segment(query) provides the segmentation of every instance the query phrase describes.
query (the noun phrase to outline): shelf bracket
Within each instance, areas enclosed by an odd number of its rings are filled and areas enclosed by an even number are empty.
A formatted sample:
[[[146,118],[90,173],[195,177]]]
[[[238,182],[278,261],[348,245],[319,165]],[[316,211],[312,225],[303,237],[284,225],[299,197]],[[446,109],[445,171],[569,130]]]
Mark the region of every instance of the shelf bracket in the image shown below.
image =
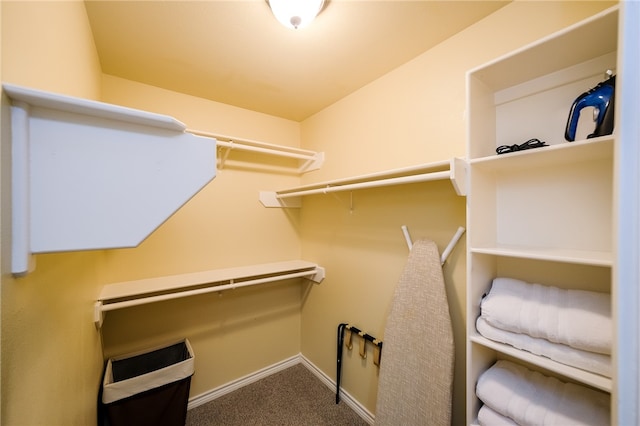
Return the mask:
[[[94,304],[94,321],[95,327],[99,330],[102,326],[104,322],[104,316],[103,305],[102,301],[96,301]]]
[[[456,157],[451,160],[450,170],[451,176],[451,181],[454,188],[458,196],[467,196],[467,172],[468,164],[466,160],[461,158]]]
[[[11,273],[23,276],[34,269],[32,254],[69,251],[135,247],[216,176],[216,141],[185,133],[183,124],[172,117],[3,83],[3,90],[11,100],[11,129],[12,163],[11,172],[12,234]]]
[[[321,283],[324,280],[325,276],[325,268],[320,266],[316,266],[315,270],[315,274],[307,277],[306,278],[311,281],[317,284]]]
[[[302,197],[278,198],[276,191],[259,191],[259,200],[265,208],[302,208]]]

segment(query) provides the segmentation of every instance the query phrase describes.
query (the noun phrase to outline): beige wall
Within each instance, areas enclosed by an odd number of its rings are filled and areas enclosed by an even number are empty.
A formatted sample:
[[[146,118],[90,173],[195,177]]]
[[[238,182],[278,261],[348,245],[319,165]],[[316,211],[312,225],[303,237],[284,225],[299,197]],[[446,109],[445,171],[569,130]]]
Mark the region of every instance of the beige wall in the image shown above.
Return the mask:
[[[99,289],[97,284],[103,257],[103,252],[58,254],[37,256],[35,272],[24,278],[13,279],[8,272],[10,235],[9,229],[10,161],[6,99],[2,99],[3,133],[0,155],[2,162],[2,278],[1,286],[2,308],[2,375],[2,425],[47,425],[54,424],[83,425],[96,423],[96,400],[103,363],[99,336],[92,324],[92,305]],[[2,1],[2,81],[89,98],[98,98],[100,89],[100,69],[83,3],[75,1],[61,3],[13,2]]]
[[[432,162],[465,155],[465,75],[466,71],[604,9],[614,2],[546,2],[516,1],[402,66],[301,123],[303,147],[325,151],[327,160],[321,171],[305,176],[305,181],[330,179],[427,162]],[[353,212],[349,194],[305,197],[301,220],[302,252],[304,258],[318,262],[327,268],[327,279],[304,296],[302,312],[302,353],[323,370],[335,377],[335,336],[338,322],[350,322],[374,335],[382,337],[393,291],[408,255],[400,227],[406,224],[414,238],[425,237],[434,240],[442,251],[459,225],[465,225],[465,199],[457,196],[448,182],[440,182],[353,192]],[[444,269],[456,346],[453,424],[464,424],[465,372],[465,244],[461,243]],[[375,414],[378,369],[369,358],[363,362],[355,350],[353,354],[346,352],[343,367],[343,385],[349,393]]]
[[[254,170],[256,165],[269,161],[269,157],[252,158],[233,152],[216,178],[135,249],[109,250],[106,254],[105,284],[141,278],[296,259],[300,258],[300,243],[297,231],[298,213],[264,208],[258,201],[259,190],[284,188],[297,185],[300,179],[295,175]],[[107,313],[103,330],[105,357],[139,350],[166,341],[186,337],[191,341],[196,357],[196,373],[192,380],[192,397],[300,353],[300,282],[271,284],[147,305]],[[212,102],[105,75],[102,88],[103,101],[170,115],[185,123],[188,128],[291,146],[299,146],[299,123]]]
[[[3,81],[38,89],[46,90],[91,99],[99,99],[101,70],[83,2],[79,0],[63,1],[2,1],[3,15],[2,27],[3,37],[2,51],[3,61]]]

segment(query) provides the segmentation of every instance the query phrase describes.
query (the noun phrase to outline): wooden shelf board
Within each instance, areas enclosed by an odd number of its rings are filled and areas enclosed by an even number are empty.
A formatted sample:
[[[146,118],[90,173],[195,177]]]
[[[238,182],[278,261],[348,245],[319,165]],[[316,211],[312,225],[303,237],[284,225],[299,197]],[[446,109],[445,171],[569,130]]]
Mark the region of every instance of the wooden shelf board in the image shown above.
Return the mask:
[[[528,169],[567,164],[573,164],[581,162],[602,159],[611,160],[613,156],[613,147],[614,135],[579,141],[562,143],[511,153],[473,159],[469,161],[472,168],[497,172]]]
[[[470,251],[473,253],[485,254],[508,257],[514,257],[528,259],[543,260],[587,265],[611,267],[613,264],[613,253],[605,251],[598,251],[576,250],[552,248],[535,248],[508,246],[497,246],[495,247],[471,247]]]
[[[175,291],[186,288],[206,284],[210,284],[234,280],[242,280],[260,276],[282,274],[315,269],[318,264],[302,260],[288,261],[212,270],[153,278],[108,284],[103,287],[98,300],[105,301],[119,299],[153,293]]]
[[[612,379],[580,369],[556,362],[548,358],[539,356],[532,353],[521,350],[511,346],[493,341],[477,334],[468,337],[472,342],[494,350],[498,352],[543,368],[547,370],[607,392],[611,392],[612,388]]]

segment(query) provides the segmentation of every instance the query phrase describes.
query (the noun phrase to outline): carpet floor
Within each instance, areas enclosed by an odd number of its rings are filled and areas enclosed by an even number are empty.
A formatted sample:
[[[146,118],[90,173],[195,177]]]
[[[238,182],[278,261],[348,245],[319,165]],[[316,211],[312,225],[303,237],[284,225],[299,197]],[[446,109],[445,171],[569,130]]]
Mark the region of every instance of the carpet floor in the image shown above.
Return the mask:
[[[293,366],[188,411],[186,426],[207,426],[211,425],[228,426],[252,425],[307,426],[364,426],[368,424],[342,401],[338,404],[335,403],[335,394],[305,367],[301,363]]]

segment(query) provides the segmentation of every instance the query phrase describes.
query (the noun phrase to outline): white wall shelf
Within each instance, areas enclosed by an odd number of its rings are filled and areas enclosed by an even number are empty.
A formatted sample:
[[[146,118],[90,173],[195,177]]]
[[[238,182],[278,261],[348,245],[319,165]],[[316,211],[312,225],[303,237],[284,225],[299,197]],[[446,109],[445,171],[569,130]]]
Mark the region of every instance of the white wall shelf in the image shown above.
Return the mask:
[[[579,382],[584,383],[607,392],[611,392],[612,388],[612,379],[603,376],[559,363],[548,358],[517,349],[512,346],[496,342],[486,338],[476,333],[472,333],[469,338],[474,343],[497,351],[505,355],[518,359],[527,363],[544,367],[547,370],[552,371]]]
[[[287,208],[298,208],[302,205],[301,198],[308,195],[322,194],[371,188],[440,180],[451,180],[457,195],[466,195],[466,162],[458,157],[451,160],[418,165],[328,181],[277,191],[260,191],[259,198],[264,207]]]
[[[492,247],[484,247],[476,246],[471,248],[470,252],[474,253],[517,258],[526,259],[542,260],[558,262],[588,265],[611,267],[613,263],[613,255],[611,251],[594,251],[574,249],[562,249],[554,247],[550,247],[544,248],[540,247],[518,246],[498,246]]]
[[[498,359],[509,359],[545,374],[612,393],[616,391],[616,379],[567,365],[481,336],[476,327],[483,297],[490,289],[494,278],[505,277],[562,288],[614,294],[616,283],[612,277],[616,266],[614,247],[614,158],[618,134],[587,139],[594,126],[591,121],[581,118],[576,142],[564,141],[564,130],[571,105],[578,96],[604,79],[605,71],[617,69],[618,10],[616,6],[541,40],[468,72],[467,77],[468,142],[467,249],[467,423],[473,424],[482,403],[475,394],[477,379]],[[498,155],[495,150],[502,145],[519,144],[533,138],[546,142],[548,146]],[[613,360],[616,350],[615,344],[611,349]]]
[[[32,253],[135,247],[216,176],[216,140],[185,134],[185,125],[171,117],[7,84],[2,85],[11,102],[12,178],[12,273],[24,274],[33,269]]]
[[[231,136],[190,129],[187,129],[187,132],[197,135],[216,139],[217,145],[223,152],[219,159],[219,166],[222,170],[230,154],[233,150],[246,151],[298,160],[298,165],[294,172],[301,174],[319,169],[322,165],[324,161],[324,153],[292,147],[272,144],[248,139],[239,138]]]
[[[297,278],[306,278],[319,284],[325,277],[325,269],[312,262],[300,260],[288,261],[212,270],[131,281],[110,284],[104,286],[94,308],[94,321],[97,328],[101,328],[104,318],[104,314],[108,311],[167,300],[229,290],[237,288]]]
[[[535,169],[536,168],[563,165],[606,158],[613,158],[613,150],[614,136],[610,135],[591,139],[559,144],[499,155],[494,155],[469,160],[475,168],[491,170],[497,172],[520,170],[527,168]]]

